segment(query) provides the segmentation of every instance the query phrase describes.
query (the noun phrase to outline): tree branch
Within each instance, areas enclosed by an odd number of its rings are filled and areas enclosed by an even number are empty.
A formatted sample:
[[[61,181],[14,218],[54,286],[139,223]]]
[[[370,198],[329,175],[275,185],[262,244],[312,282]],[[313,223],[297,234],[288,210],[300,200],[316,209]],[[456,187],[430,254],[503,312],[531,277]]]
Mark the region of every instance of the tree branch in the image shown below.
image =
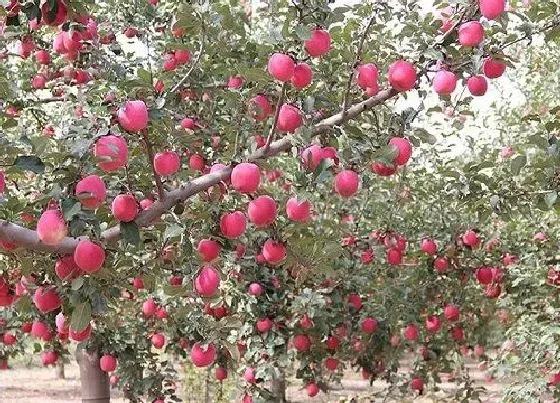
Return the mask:
[[[165,198],[157,200],[150,208],[139,213],[135,223],[140,227],[146,227],[166,212],[172,209],[174,205],[210,188],[228,179],[233,168],[231,165],[218,172],[204,175],[194,179],[178,189],[165,193]],[[0,219],[0,240],[13,242],[25,249],[64,254],[71,254],[80,239],[67,237],[55,246],[44,245],[39,239],[35,231]],[[313,128],[313,135],[317,135],[329,130],[333,127],[355,118],[364,112],[398,95],[397,91],[391,89],[382,91],[377,95],[359,103],[349,108],[344,116],[340,112],[317,123]],[[248,160],[254,162],[275,156],[292,148],[292,136],[288,136],[271,143],[266,151],[263,146],[249,156]],[[120,237],[120,229],[117,225],[102,232],[101,237],[107,243],[116,242]]]
[[[153,174],[158,194],[158,198],[162,201],[165,197],[165,191],[160,176],[157,174],[154,163],[154,155],[151,143],[148,137],[146,130],[143,130],[142,133],[147,152],[148,162],[152,169]]]
[[[201,36],[199,50],[198,49],[198,54],[196,58],[189,69],[179,82],[173,86],[169,92],[167,94],[176,92],[182,86],[192,73],[197,65],[200,61],[204,50],[204,32]]]
[[[281,88],[280,95],[277,102],[276,107],[275,114],[273,119],[273,123],[268,136],[267,137],[266,142],[264,147],[266,152],[268,150],[273,139],[277,128],[277,124],[280,111],[280,109],[284,101],[285,96],[287,87],[287,82],[284,82]]]
[[[350,75],[346,85],[343,99],[342,108],[342,114],[344,117],[348,105],[351,88],[356,68],[361,61],[362,52],[364,43],[367,36],[372,25],[375,20],[375,13],[373,13],[368,22],[368,23],[361,36],[357,51],[356,52],[356,56],[354,61],[350,67]]]

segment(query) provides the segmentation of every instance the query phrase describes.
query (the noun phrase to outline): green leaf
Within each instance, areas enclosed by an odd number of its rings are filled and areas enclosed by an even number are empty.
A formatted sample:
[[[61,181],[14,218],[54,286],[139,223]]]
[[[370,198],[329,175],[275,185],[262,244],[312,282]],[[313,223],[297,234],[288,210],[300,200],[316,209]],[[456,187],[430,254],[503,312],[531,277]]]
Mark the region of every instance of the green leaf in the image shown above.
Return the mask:
[[[519,155],[517,156],[511,160],[511,166],[512,172],[514,175],[518,175],[523,167],[526,165],[527,161],[527,157],[524,155]]]
[[[558,196],[556,191],[551,191],[553,192],[546,193],[544,196],[544,200],[547,206],[550,208],[553,206],[557,199],[557,195]]]
[[[75,291],[79,290],[83,285],[84,283],[84,279],[83,277],[79,277],[75,279],[73,279],[71,285],[71,289]]]
[[[72,204],[71,203],[69,208],[64,208],[66,207],[63,203],[63,215],[65,220],[67,221],[71,221],[75,215],[79,213],[81,210],[81,203],[77,202],[76,202]]]
[[[300,40],[305,41],[309,40],[311,37],[311,31],[310,27],[303,25],[297,25],[294,31],[296,35]]]
[[[398,149],[395,147],[391,145],[385,145],[377,150],[374,154],[374,159],[379,160],[386,163],[390,163],[394,160],[398,153]]]
[[[421,142],[426,143],[433,145],[437,142],[437,138],[424,129],[416,129],[414,132],[415,136],[420,139]]]
[[[14,166],[18,167],[26,171],[31,171],[35,173],[43,173],[45,169],[45,165],[43,163],[41,159],[35,156],[18,156],[14,162]]]
[[[71,318],[70,325],[74,331],[79,332],[85,329],[88,325],[90,323],[92,310],[89,301],[87,301],[82,303],[75,307],[72,313]]]
[[[120,230],[126,242],[135,246],[138,246],[140,243],[140,234],[138,226],[135,222],[120,222]]]
[[[168,239],[178,237],[183,233],[184,229],[180,226],[176,224],[172,224],[167,227],[166,228],[164,232],[164,239]]]

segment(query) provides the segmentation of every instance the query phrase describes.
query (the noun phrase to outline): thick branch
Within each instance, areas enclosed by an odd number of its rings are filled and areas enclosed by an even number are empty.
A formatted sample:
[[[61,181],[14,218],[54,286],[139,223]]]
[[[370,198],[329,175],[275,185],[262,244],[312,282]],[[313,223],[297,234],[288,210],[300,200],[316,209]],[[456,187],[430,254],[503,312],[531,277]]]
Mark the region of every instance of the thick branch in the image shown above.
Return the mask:
[[[149,226],[152,222],[166,212],[172,209],[174,205],[210,188],[228,179],[231,173],[232,166],[228,166],[220,172],[204,175],[194,179],[185,185],[175,190],[166,193],[164,200],[158,200],[148,209],[140,213],[135,221],[139,227]],[[9,241],[27,249],[65,254],[71,254],[79,241],[75,238],[66,238],[58,245],[54,247],[43,244],[39,239],[35,231],[0,219],[0,240]],[[313,134],[317,135],[358,116],[365,111],[384,103],[399,93],[392,89],[382,91],[377,95],[348,108],[344,117],[341,113],[336,114],[317,123],[313,128]],[[275,156],[292,148],[292,136],[287,136],[279,140],[271,143],[268,149],[260,147],[247,160],[255,162],[259,160]],[[104,231],[101,236],[108,243],[116,241],[120,238],[120,230],[118,225]]]

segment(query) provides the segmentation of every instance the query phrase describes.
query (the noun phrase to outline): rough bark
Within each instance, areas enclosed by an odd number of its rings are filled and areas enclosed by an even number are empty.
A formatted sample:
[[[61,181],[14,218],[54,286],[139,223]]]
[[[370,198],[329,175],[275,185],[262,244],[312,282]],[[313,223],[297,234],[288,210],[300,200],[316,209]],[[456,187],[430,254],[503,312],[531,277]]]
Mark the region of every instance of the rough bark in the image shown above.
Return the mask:
[[[65,379],[65,370],[64,363],[61,358],[57,363],[56,368],[56,378],[59,379]]]
[[[99,356],[98,352],[88,352],[82,349],[77,349],[76,356],[80,371],[81,390],[82,398],[82,403],[110,403],[110,387],[108,374],[100,369],[99,364]]]
[[[274,396],[274,401],[280,403],[286,403],[286,386],[285,373],[284,369],[280,368],[278,377],[274,377],[271,382],[271,391]]]

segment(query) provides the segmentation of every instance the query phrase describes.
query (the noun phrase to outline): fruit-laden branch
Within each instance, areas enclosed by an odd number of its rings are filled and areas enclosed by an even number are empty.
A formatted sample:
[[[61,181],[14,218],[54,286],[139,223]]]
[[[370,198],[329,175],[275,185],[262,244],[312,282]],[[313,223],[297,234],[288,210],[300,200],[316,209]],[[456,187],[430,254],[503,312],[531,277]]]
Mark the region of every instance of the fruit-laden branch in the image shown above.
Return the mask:
[[[140,227],[146,227],[166,212],[172,209],[174,205],[229,179],[233,166],[230,165],[219,172],[203,175],[172,191],[166,193],[164,198],[155,202],[150,208],[140,213],[134,222]],[[31,250],[53,252],[64,254],[72,254],[78,242],[78,238],[66,238],[56,246],[45,245],[39,239],[35,231],[4,220],[0,220],[0,240],[13,242],[19,246]],[[345,122],[355,118],[365,111],[384,103],[398,94],[396,90],[390,89],[382,91],[378,94],[350,107],[344,116],[340,112],[323,120],[313,126],[313,134],[317,135]],[[291,149],[293,138],[289,135],[279,140],[272,142],[268,149],[261,147],[248,157],[249,161],[256,162],[261,159],[269,158]],[[116,241],[120,238],[120,229],[118,225],[104,231],[100,237],[108,243]]]

